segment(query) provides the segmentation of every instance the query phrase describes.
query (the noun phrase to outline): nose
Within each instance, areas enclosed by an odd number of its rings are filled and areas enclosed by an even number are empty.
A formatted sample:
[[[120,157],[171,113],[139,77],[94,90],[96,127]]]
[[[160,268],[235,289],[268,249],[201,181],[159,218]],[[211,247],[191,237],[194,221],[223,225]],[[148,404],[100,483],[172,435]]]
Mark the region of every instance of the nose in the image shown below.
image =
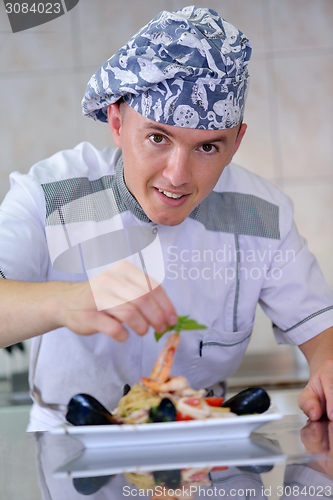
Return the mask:
[[[167,179],[174,187],[179,187],[190,182],[192,177],[190,156],[186,149],[181,147],[177,147],[169,156],[168,159],[167,164],[163,171],[163,177]]]

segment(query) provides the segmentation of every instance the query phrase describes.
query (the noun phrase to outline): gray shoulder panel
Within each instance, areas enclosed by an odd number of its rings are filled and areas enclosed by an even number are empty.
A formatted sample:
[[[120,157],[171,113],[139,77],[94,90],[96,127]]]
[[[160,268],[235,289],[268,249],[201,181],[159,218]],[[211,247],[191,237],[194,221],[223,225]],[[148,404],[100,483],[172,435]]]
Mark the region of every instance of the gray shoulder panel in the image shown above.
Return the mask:
[[[128,190],[124,180],[123,171],[122,154],[117,160],[115,173],[111,175],[107,175],[95,180],[90,180],[86,177],[72,178],[46,183],[41,185],[44,192],[46,207],[46,225],[51,225],[64,224],[72,222],[91,221],[99,221],[111,218],[115,215],[130,210],[136,217],[145,222],[149,222],[148,218],[136,200]]]
[[[279,207],[256,196],[234,192],[224,192],[220,193],[213,191],[190,215],[190,217],[202,223],[207,230],[213,231],[256,236],[275,239],[280,239],[279,220]]]
[[[124,210],[120,208],[122,204],[115,188],[115,178],[110,174],[99,179],[91,181],[87,177],[75,178],[71,178],[41,185],[44,192],[46,207],[46,225],[61,224],[73,222],[93,220],[97,221],[107,219]]]

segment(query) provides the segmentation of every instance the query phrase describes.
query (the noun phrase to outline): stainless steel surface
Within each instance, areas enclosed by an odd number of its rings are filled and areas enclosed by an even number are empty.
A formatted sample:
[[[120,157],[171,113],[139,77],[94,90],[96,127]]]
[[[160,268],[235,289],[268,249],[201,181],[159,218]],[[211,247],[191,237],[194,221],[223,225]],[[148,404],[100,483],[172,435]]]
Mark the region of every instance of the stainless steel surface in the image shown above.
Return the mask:
[[[329,436],[332,432],[332,424],[326,421],[308,424],[305,416],[301,413],[285,416],[282,420],[264,425],[251,435],[256,449],[252,462],[245,458],[246,452],[249,448],[244,441],[244,451],[238,442],[232,456],[237,458],[236,447],[239,451],[238,461],[230,462],[230,457],[223,456],[223,442],[221,442],[221,467],[229,460],[227,469],[210,472],[210,482],[204,486],[192,483],[192,496],[185,494],[171,498],[199,498],[203,497],[247,499],[254,498],[273,500],[292,498],[308,499],[313,498],[333,498],[333,461],[331,457]],[[56,436],[45,433],[27,434],[25,430],[28,419],[28,406],[16,406],[0,409],[0,500],[78,500],[85,497],[94,500],[111,500],[137,496],[151,499],[151,495],[144,496],[143,491],[130,482],[131,477],[123,473],[110,477],[103,477],[104,485],[96,486],[101,488],[92,495],[83,495],[77,491],[78,483],[66,473],[64,477],[58,478],[54,473],[60,467],[66,471],[66,465],[73,458],[85,456],[81,443],[68,436]],[[195,435],[194,442],[188,449],[192,451],[183,450],[175,460],[181,456],[187,463],[200,459],[200,450],[195,450]],[[214,456],[210,454],[209,447],[202,454],[208,464],[213,459],[216,466],[216,454],[219,444],[214,444]],[[90,476],[95,472],[93,461],[89,462],[89,454],[88,461],[83,460],[84,466],[83,475]],[[97,453],[99,460],[99,467],[103,466],[107,467],[107,458]],[[139,453],[141,464],[145,461],[144,449]],[[109,450],[112,456],[117,456],[117,447]],[[172,458],[172,443],[168,443],[168,452]],[[157,448],[157,456],[163,455],[163,448]],[[169,498],[162,495],[162,489],[156,498]],[[135,454],[129,446],[128,453]],[[264,450],[260,457],[260,446]],[[178,449],[175,445],[175,456]],[[284,392],[280,391],[281,399]]]

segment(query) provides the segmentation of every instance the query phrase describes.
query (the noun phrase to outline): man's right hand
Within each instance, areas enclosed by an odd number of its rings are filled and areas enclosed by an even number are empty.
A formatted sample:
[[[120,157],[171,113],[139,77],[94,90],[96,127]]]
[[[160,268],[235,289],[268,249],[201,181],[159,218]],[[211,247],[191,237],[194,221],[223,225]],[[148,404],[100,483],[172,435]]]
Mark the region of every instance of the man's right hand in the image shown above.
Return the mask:
[[[149,292],[146,275],[135,266],[125,260],[111,267],[105,272],[89,281],[76,283],[66,282],[55,282],[36,283],[0,280],[0,311],[2,318],[0,326],[0,347],[5,347],[64,326],[76,333],[82,335],[90,335],[94,333],[101,332],[119,341],[127,340],[128,332],[124,325],[129,325],[138,335],[144,335],[151,325],[156,331],[161,332],[169,325],[176,324],[178,318],[174,307],[161,286],[150,277],[151,289]],[[96,304],[106,304],[106,308],[97,307]]]
[[[74,332],[83,335],[87,335],[97,332],[102,332],[118,341],[127,340],[128,332],[123,323],[129,326],[139,335],[144,335],[151,324],[158,333],[164,331],[168,325],[176,324],[178,318],[175,309],[161,286],[149,277],[150,285],[148,289],[147,276],[137,267],[126,261],[121,261],[100,275],[94,278],[89,282],[78,283],[70,287],[68,296],[64,295],[62,323]]]

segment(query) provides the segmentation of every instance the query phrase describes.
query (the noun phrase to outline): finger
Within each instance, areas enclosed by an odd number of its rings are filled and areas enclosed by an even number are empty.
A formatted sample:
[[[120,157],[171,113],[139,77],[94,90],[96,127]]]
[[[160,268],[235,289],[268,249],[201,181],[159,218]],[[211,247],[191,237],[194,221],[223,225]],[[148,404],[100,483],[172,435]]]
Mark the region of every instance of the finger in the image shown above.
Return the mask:
[[[114,318],[103,312],[91,311],[69,311],[69,321],[68,326],[71,330],[80,335],[91,335],[95,333],[103,333],[111,337],[115,340],[121,342],[127,340],[128,336],[128,332],[121,322]]]
[[[139,307],[145,309],[146,317],[152,319],[156,322],[153,325],[158,331],[164,331],[167,325],[173,325],[177,323],[178,319],[177,313],[172,303],[163,288],[154,278],[145,274],[137,267],[125,262],[125,266],[122,266],[122,271],[125,273],[126,279],[131,280],[137,289],[138,290],[137,295],[134,299]],[[120,290],[118,293],[124,296],[124,292]],[[148,290],[151,295],[147,295]],[[127,289],[126,294],[127,295],[129,290]],[[141,298],[143,300],[135,300]]]
[[[162,286],[156,286],[151,292],[154,298],[163,312],[165,320],[168,326],[172,326],[176,324],[178,320],[178,316],[175,308]]]
[[[318,396],[316,395],[314,391],[309,384],[305,388],[301,393],[298,400],[298,404],[301,410],[309,417],[311,421],[316,421],[320,419],[323,414],[322,406]]]
[[[153,326],[156,331],[161,332],[165,330],[168,326],[168,322],[163,309],[159,303],[156,299],[154,294],[151,292],[135,299],[132,303],[140,312],[146,320],[148,324]]]
[[[124,263],[122,262],[112,267],[105,272],[90,281],[91,290],[92,290],[95,302],[98,310],[106,310],[129,302],[149,292],[149,288],[147,282],[144,272],[133,266],[128,263]],[[129,265],[133,272],[129,272]]]
[[[155,280],[147,277],[143,271],[130,263],[123,261],[108,269],[105,273],[104,273],[91,281],[91,286],[98,309],[106,311],[120,321],[124,322],[141,335],[147,332],[149,325],[153,326],[156,331],[164,331],[168,324],[175,324],[178,318],[174,308],[171,302],[164,291]]]
[[[328,450],[329,456],[332,460],[333,456],[333,422],[326,422],[327,427],[327,431],[326,431],[328,436],[327,440],[328,444]]]
[[[333,382],[332,363],[325,363],[321,375],[321,382],[323,390],[325,401],[326,399],[326,404],[325,408],[327,417],[331,420],[333,420]]]
[[[152,325],[156,331],[162,331],[166,329],[167,323],[163,310],[155,299],[153,294],[142,287],[141,284],[130,282],[118,277],[117,282],[112,284],[116,292],[110,293],[110,299],[103,300],[110,305],[106,310],[109,314],[132,327],[137,333],[141,335],[147,332],[149,326]]]
[[[325,430],[324,422],[317,422],[309,422],[306,426],[301,429],[300,434],[302,442],[308,451],[312,453],[317,453],[328,452],[329,448],[326,429]]]
[[[160,283],[150,276],[143,273],[140,269],[125,261],[125,264],[122,268],[126,274],[127,278],[131,278],[136,285],[142,289],[145,289],[146,285],[148,285],[149,292],[151,292],[154,300],[156,301],[163,312],[165,320],[168,325],[176,324],[178,320],[178,316],[176,311],[173,305]]]
[[[148,330],[150,324],[141,311],[130,302],[120,305],[107,310],[105,312],[111,315],[119,321],[119,322],[124,323],[134,330],[138,335],[144,335]]]
[[[115,340],[119,342],[123,342],[127,340],[129,335],[127,329],[123,326],[121,322],[115,318],[114,318],[103,312],[98,314],[98,318],[96,322],[97,331],[105,334],[109,336]]]

